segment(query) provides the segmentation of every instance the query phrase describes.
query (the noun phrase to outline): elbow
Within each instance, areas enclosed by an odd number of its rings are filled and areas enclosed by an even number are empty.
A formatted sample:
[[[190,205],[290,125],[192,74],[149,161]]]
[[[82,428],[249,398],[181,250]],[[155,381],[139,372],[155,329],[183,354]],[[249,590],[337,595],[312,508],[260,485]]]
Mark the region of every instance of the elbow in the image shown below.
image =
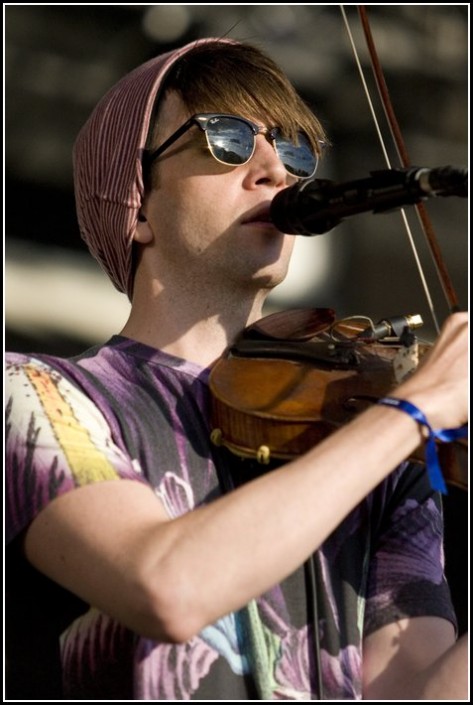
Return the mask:
[[[187,572],[183,575],[177,575],[173,572],[167,572],[160,567],[159,576],[155,574],[153,579],[148,579],[141,582],[138,593],[142,597],[135,603],[140,605],[139,612],[136,616],[136,624],[134,628],[141,636],[164,642],[179,644],[187,642],[197,635],[209,622],[204,615],[202,596],[202,591],[193,584]]]

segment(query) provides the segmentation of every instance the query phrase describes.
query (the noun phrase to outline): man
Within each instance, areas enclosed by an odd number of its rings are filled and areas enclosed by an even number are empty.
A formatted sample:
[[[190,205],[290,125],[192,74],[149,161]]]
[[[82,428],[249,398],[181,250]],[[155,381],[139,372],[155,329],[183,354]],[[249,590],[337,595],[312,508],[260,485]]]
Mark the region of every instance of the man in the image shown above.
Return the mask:
[[[405,462],[424,439],[426,430],[459,427],[466,422],[466,315],[457,313],[448,320],[435,348],[420,369],[391,393],[391,406],[376,405],[299,458],[228,491],[242,462],[210,443],[208,370],[244,328],[260,318],[265,297],[286,275],[293,239],[278,231],[269,220],[269,205],[278,191],[314,174],[325,133],[276,66],[255,48],[227,40],[202,40],[151,61],[125,77],[100,103],[76,141],[74,165],[78,214],[83,236],[118,288],[129,293],[132,303],[130,318],[119,336],[73,360],[11,354],[9,358],[7,480],[10,540],[7,566],[10,612],[9,638],[12,697],[40,696],[61,699],[450,699],[466,697],[466,642],[455,642],[455,619],[443,573],[441,512],[425,471]],[[426,423],[415,421],[413,408],[425,415]]]

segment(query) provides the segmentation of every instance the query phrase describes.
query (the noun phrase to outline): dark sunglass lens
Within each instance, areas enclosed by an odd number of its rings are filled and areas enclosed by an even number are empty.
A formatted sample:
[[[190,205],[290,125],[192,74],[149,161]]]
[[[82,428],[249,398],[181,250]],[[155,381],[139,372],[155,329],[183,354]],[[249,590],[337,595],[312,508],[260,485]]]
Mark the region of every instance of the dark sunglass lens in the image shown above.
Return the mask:
[[[315,173],[317,165],[317,157],[315,155],[308,139],[304,134],[299,134],[297,145],[279,136],[274,140],[278,155],[288,172],[293,175],[300,178],[309,178]]]
[[[206,132],[209,146],[214,157],[219,161],[229,165],[240,165],[246,163],[250,158],[253,152],[254,136],[250,126],[237,118],[218,117],[210,119],[207,125]]]

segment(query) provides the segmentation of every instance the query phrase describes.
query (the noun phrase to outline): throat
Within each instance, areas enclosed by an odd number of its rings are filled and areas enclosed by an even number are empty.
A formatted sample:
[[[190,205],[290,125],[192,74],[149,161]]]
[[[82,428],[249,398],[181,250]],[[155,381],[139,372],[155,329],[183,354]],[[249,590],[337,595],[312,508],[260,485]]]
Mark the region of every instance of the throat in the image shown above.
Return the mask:
[[[198,306],[177,307],[176,303],[172,306],[147,306],[143,309],[134,301],[129,318],[122,331],[122,335],[180,358],[196,363],[203,367],[208,367],[224,353],[225,349],[235,341],[237,337],[246,326],[261,318],[261,306],[253,301],[251,306],[234,305],[228,310],[221,302],[213,307],[207,306],[205,310],[199,310]]]

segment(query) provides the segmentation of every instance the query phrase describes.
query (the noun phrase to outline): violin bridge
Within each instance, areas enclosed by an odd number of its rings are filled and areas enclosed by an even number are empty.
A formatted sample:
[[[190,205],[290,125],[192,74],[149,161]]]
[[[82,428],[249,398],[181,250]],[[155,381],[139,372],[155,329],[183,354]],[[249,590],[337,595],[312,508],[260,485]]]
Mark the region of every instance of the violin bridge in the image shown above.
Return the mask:
[[[397,384],[401,383],[404,379],[412,374],[419,364],[419,343],[416,341],[408,346],[401,346],[393,361],[393,368],[395,380]]]

